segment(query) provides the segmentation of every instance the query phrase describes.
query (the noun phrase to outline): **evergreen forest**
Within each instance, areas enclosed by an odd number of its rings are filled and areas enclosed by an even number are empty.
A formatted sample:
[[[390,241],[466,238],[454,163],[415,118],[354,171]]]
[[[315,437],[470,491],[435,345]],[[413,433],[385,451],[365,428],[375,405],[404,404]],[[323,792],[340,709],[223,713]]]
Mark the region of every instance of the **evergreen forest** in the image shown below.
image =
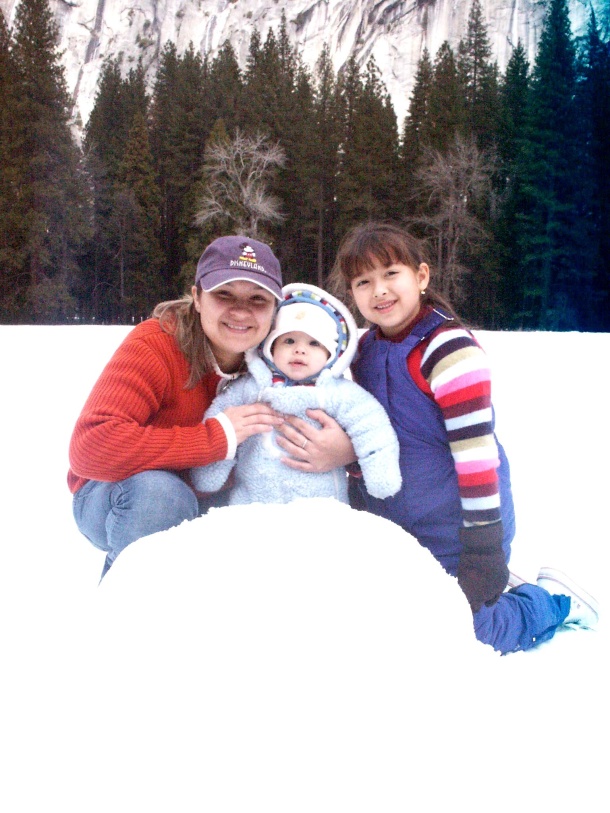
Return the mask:
[[[178,297],[191,286],[197,259],[211,238],[237,232],[269,242],[282,263],[285,282],[302,281],[325,286],[341,237],[350,226],[368,219],[400,221],[425,241],[436,285],[470,324],[485,329],[610,331],[610,34],[607,21],[590,17],[587,35],[577,40],[572,34],[566,0],[546,0],[546,19],[533,65],[519,42],[503,74],[494,60],[479,0],[473,0],[466,34],[455,50],[446,41],[435,55],[422,53],[404,122],[398,122],[380,71],[372,60],[363,68],[353,58],[336,73],[328,49],[322,51],[314,68],[306,67],[288,38],[286,20],[263,39],[253,30],[246,64],[242,69],[228,40],[214,58],[204,58],[191,47],[180,55],[171,41],[163,49],[155,78],[148,82],[142,67],[111,58],[103,65],[91,116],[76,139],[70,100],[57,46],[58,34],[47,0],[20,3],[10,31],[0,12],[0,324],[132,323],[147,317],[157,302]]]

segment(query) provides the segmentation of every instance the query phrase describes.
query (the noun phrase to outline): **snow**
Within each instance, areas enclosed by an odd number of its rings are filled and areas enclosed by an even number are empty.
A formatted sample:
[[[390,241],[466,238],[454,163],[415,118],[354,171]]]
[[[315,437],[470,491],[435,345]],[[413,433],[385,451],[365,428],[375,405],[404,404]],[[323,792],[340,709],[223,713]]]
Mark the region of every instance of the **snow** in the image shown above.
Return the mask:
[[[65,481],[68,443],[73,424],[96,377],[128,327],[0,327],[0,364],[5,388],[0,407],[4,464],[1,487],[5,514],[0,575],[0,745],[3,752],[0,809],[8,811],[150,811],[406,811],[545,809],[559,811],[608,809],[605,773],[608,750],[608,629],[603,612],[608,600],[607,462],[610,450],[607,428],[609,334],[478,333],[492,363],[498,433],[511,460],[518,526],[511,568],[531,580],[543,564],[562,568],[600,600],[603,616],[596,632],[565,630],[537,650],[501,657],[474,639],[467,605],[454,580],[409,536],[391,523],[328,500],[299,501],[286,506],[248,506],[219,509],[193,522],[132,544],[98,587],[103,556],[76,531]]]

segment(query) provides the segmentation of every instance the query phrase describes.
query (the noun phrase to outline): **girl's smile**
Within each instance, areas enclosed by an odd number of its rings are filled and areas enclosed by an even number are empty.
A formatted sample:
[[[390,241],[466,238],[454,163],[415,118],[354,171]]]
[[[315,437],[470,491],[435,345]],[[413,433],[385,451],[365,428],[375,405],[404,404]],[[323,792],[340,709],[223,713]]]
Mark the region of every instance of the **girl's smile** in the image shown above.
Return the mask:
[[[429,283],[429,268],[426,263],[421,263],[417,270],[401,263],[394,263],[389,266],[384,266],[377,261],[373,266],[351,280],[351,289],[356,305],[363,317],[373,324],[378,325],[384,335],[391,336],[396,335],[409,325],[417,315],[421,306],[421,296]]]

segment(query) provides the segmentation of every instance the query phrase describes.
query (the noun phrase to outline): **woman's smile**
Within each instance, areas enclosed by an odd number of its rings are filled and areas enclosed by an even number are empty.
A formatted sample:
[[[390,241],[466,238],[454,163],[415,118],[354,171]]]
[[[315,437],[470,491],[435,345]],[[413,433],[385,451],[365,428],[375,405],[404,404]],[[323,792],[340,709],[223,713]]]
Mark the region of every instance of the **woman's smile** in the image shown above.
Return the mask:
[[[248,325],[235,324],[227,322],[224,322],[224,325],[230,329],[230,330],[240,332],[244,332],[252,328]]]

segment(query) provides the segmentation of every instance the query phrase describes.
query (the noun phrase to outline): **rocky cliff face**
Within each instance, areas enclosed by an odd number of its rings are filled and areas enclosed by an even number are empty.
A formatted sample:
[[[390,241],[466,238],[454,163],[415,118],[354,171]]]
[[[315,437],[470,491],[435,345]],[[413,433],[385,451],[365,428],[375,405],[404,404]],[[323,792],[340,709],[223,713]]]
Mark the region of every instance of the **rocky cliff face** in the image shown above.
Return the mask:
[[[122,53],[125,65],[136,64],[140,57],[152,78],[161,51],[167,40],[174,41],[180,53],[192,42],[201,53],[213,56],[223,41],[230,39],[244,67],[252,31],[256,27],[264,39],[269,28],[279,29],[281,11],[285,9],[289,34],[298,47],[306,63],[313,66],[325,43],[329,44],[337,71],[353,53],[363,67],[372,55],[381,70],[400,123],[406,112],[418,61],[425,46],[433,57],[441,43],[447,39],[454,47],[465,32],[471,0],[294,0],[282,3],[277,0],[49,0],[60,30],[60,47],[69,89],[74,101],[74,116],[77,127],[86,121],[92,108],[98,75],[104,58]],[[518,39],[522,41],[533,61],[545,11],[540,0],[482,0],[490,40],[500,69],[504,68]],[[570,0],[573,33],[585,30],[591,5],[601,12],[608,0]],[[0,6],[10,24],[19,3],[28,0],[0,0]]]

